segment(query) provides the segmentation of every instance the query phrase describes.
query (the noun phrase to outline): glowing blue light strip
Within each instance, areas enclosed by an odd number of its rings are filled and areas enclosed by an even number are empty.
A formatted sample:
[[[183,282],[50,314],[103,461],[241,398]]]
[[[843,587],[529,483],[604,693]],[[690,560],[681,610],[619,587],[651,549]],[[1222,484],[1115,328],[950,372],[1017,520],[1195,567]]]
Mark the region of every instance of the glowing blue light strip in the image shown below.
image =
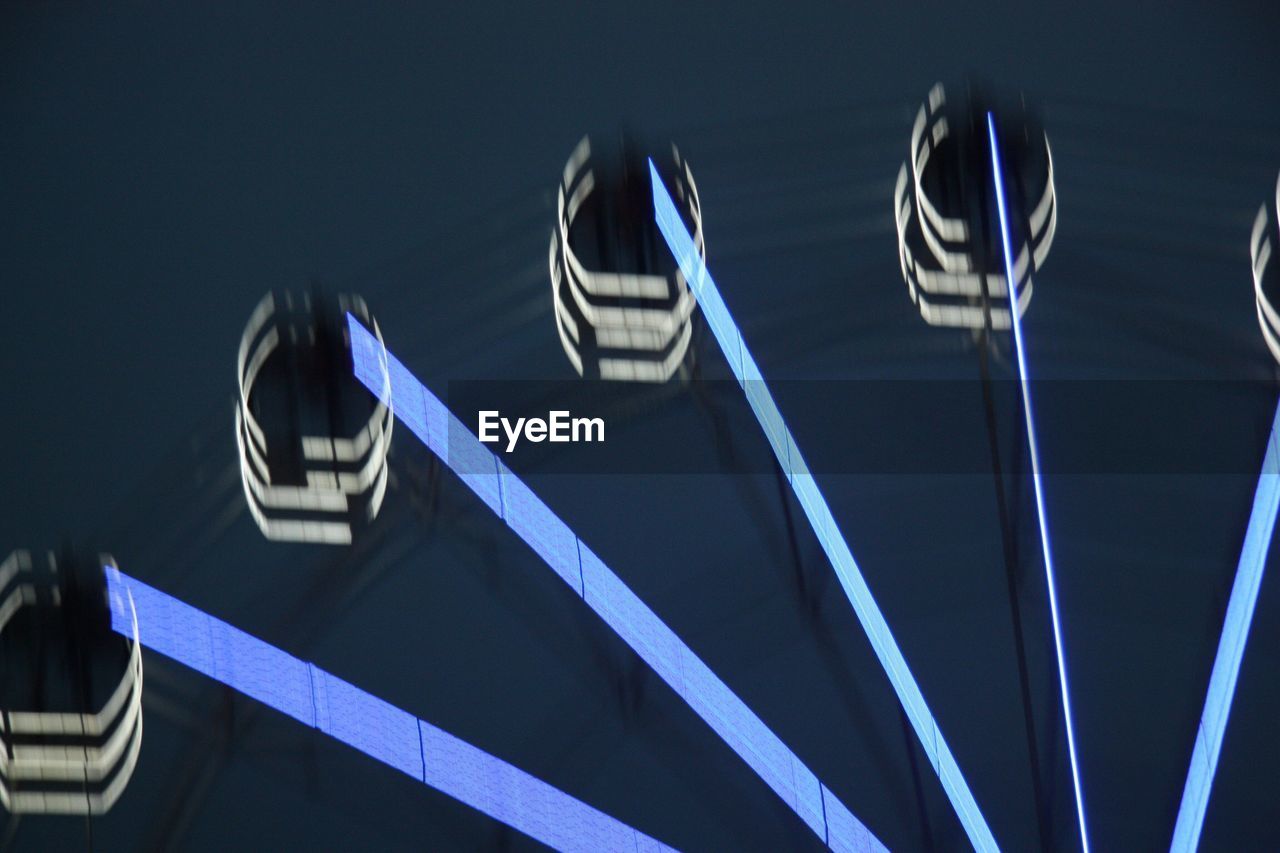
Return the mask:
[[[142,644],[334,738],[556,849],[581,851],[660,851],[672,849],[552,786],[311,664],[300,660],[197,609],[128,576],[111,566],[105,568],[114,631],[133,637],[131,599]]]
[[[1280,410],[1279,406],[1268,439],[1263,463],[1227,609],[1200,722],[1197,727],[1194,747],[1170,849],[1176,853],[1188,853],[1197,849],[1250,627],[1256,604],[1280,504]]]
[[[836,850],[877,851],[886,849],[793,752],[575,535],[572,530],[491,452],[356,319],[348,313],[355,376],[390,406],[402,423],[451,469],[604,620],[829,847]]]
[[[979,851],[998,851],[998,846],[872,594],[846,542],[777,407],[762,376],[690,236],[670,196],[650,160],[656,221],[695,295],[699,305],[793,489],[913,727],[924,750],[973,846]]]
[[[1004,259],[1010,299],[1010,310],[1024,409],[1039,527],[1052,622],[1076,805],[1083,850],[1088,853],[1089,847],[1081,782],[1077,755],[1055,581],[1047,523],[1037,441],[1033,420],[1031,395],[1016,292],[1011,243],[1003,181],[1003,174],[993,115],[988,111],[987,121]]]

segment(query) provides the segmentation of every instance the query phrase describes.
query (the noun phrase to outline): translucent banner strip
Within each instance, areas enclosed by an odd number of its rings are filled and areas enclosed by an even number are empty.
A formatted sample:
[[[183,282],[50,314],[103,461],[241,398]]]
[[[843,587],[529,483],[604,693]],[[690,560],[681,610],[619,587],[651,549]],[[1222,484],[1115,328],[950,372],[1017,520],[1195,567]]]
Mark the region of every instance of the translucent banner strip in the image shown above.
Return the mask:
[[[1176,821],[1170,850],[1179,853],[1188,853],[1197,849],[1250,627],[1254,613],[1280,504],[1280,410],[1278,406],[1271,430],[1217,650],[1202,714],[1196,733],[1192,756]]]
[[[1020,315],[1016,301],[1016,287],[1009,287],[1011,322],[1018,367],[1029,453],[1031,463],[1038,524],[1054,638],[1057,665],[1078,822],[1083,852],[1088,853],[1089,845],[1081,776],[1078,760],[1063,638],[1050,540],[1036,433],[1034,426],[1033,407]],[[1005,269],[1008,282],[1017,282],[1004,186],[1003,171],[993,114],[988,112],[986,117]]]
[[[655,220],[694,293],[701,310],[765,434],[813,530],[819,540],[879,660],[890,681],[923,748],[973,846],[980,851],[998,851],[997,844],[968,787],[853,556],[774,401],[761,374],[677,210],[670,195],[650,161]]]
[[[424,386],[353,317],[348,315],[355,374],[375,395],[383,396],[389,384],[390,399],[385,399],[402,423],[451,469],[595,611],[832,850],[873,851],[886,849],[813,773],[585,544]]]
[[[564,851],[659,851],[672,849],[550,785],[319,668],[302,661],[199,610],[122,573],[114,567],[106,567],[108,590],[114,630],[131,637],[133,629],[129,599],[135,609],[141,644],[323,732],[549,846]]]

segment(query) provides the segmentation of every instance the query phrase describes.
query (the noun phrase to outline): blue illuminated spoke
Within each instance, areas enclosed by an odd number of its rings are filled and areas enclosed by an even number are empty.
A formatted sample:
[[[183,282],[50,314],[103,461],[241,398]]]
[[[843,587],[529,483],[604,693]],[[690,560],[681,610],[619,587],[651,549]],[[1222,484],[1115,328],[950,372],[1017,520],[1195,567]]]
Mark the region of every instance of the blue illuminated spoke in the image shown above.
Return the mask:
[[[764,380],[676,208],[651,161],[650,166],[656,222],[695,295],[704,316],[762,428],[793,491],[834,570],[896,694],[972,845],[979,851],[998,851],[998,846],[876,602],[848,546],[775,403]]]
[[[1188,853],[1197,849],[1251,623],[1254,613],[1280,503],[1280,411],[1278,407],[1268,439],[1262,467],[1211,674],[1203,711],[1197,728],[1192,756],[1177,817],[1170,850],[1176,853]]]
[[[886,849],[813,772],[546,505],[488,449],[352,315],[348,316],[355,376],[371,391],[390,405],[396,416],[552,569],[631,648],[713,729],[824,843],[834,850],[873,851]]]
[[[140,643],[330,736],[550,846],[574,851],[658,851],[672,849],[552,786],[311,664],[300,660],[197,609],[124,574],[114,567],[105,567],[113,630],[132,638],[135,614]]]
[[[1084,804],[1075,739],[1054,571],[1047,522],[1037,440],[1033,422],[1032,403],[1017,297],[1002,168],[993,114],[988,112],[987,121],[1007,285],[1010,301],[1010,310],[1030,455],[1041,545],[1045,569],[1062,701],[1082,848],[1087,853],[1089,849]]]

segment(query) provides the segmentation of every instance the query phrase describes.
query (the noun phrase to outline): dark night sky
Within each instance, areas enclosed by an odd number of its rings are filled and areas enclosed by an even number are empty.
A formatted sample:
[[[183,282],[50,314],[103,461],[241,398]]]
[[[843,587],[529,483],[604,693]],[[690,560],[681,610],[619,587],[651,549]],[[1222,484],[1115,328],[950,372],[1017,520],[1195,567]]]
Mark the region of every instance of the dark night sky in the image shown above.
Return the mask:
[[[615,695],[626,652],[456,485],[446,483],[445,517],[427,524],[393,491],[381,547],[352,557],[264,542],[239,507],[231,423],[235,347],[248,314],[264,290],[321,281],[366,295],[393,349],[437,389],[452,378],[572,377],[554,336],[545,267],[550,195],[569,151],[584,132],[626,126],[680,143],[699,180],[711,263],[768,377],[972,377],[977,362],[963,339],[923,326],[906,297],[895,258],[889,197],[916,107],[934,81],[975,78],[1041,103],[1056,157],[1062,226],[1026,321],[1033,365],[1055,378],[1271,379],[1275,372],[1255,325],[1248,267],[1247,230],[1280,169],[1280,6],[1267,3],[1087,3],[1057,5],[664,3],[351,5],[284,4],[8,4],[0,15],[0,269],[7,309],[0,347],[4,417],[0,551],[82,539],[111,550],[126,569],[448,728],[672,845],[697,849],[812,847],[792,815],[652,676],[632,705]],[[572,476],[544,470],[536,488],[894,850],[963,844],[935,778],[921,776],[929,826],[921,826],[902,727],[890,689],[838,588],[823,587],[817,616],[798,605],[775,485],[770,478]],[[1053,477],[1049,485],[1088,803],[1096,850],[1148,850],[1166,846],[1253,487],[1251,475]],[[116,811],[94,823],[94,849],[483,848],[531,842],[269,712],[228,750],[216,738],[228,698],[177,666],[148,657],[148,726],[138,773]],[[990,477],[829,476],[823,486],[998,839],[1013,851],[1036,841]],[[1205,850],[1280,849],[1277,718],[1280,714],[1280,587],[1266,580],[1204,834]],[[1187,411],[1184,428],[1261,460],[1268,411]],[[14,835],[17,851],[84,845],[82,822],[29,819]],[[1059,743],[1052,775],[1055,842],[1071,849],[1070,781]],[[1087,452],[1093,440],[1060,419],[1041,425],[1044,454]],[[1023,588],[1034,636],[1046,637],[1040,565],[1028,556]],[[1038,721],[1055,721],[1051,660],[1033,643]],[[825,416],[810,410],[792,424],[809,457],[821,459]],[[395,463],[405,479],[426,461],[400,432]],[[830,575],[805,530],[799,543],[813,579]],[[983,429],[977,410],[956,415],[955,429]],[[689,439],[717,452],[696,415]],[[876,413],[866,429],[893,429],[892,413]],[[217,768],[183,788],[193,762]],[[252,702],[231,704],[237,720],[252,718]],[[316,600],[337,614],[317,627]]]

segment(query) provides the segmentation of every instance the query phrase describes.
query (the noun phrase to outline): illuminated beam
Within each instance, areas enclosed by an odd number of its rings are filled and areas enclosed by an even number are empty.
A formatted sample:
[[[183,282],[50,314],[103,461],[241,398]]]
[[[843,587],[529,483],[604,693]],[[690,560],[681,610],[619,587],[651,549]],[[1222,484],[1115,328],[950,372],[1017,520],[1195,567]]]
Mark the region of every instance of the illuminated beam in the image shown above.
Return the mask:
[[[674,204],[651,161],[650,165],[656,221],[696,296],[700,308],[766,436],[810,524],[830,562],[904,710],[972,845],[979,851],[998,851],[998,846],[984,818],[850,550],[771,395],[766,384]]]
[[[355,376],[392,408],[396,416],[497,515],[641,658],[713,729],[824,843],[834,850],[877,851],[886,849],[811,770],[579,538],[576,534],[488,449],[352,315],[348,314]]]
[[[659,851],[672,849],[552,786],[321,669],[120,572],[114,565],[105,567],[113,629],[129,638],[136,630],[142,644],[330,736],[553,848],[577,851]]]
[[[1044,499],[1044,494],[1036,434],[1033,421],[1032,402],[1019,310],[1011,304],[1012,326],[1021,388],[1038,521],[1054,637],[1057,665],[1082,849],[1088,853],[1089,847],[1085,811],[1075,738],[1055,579]],[[993,114],[988,111],[987,121],[994,182],[1007,280],[1014,281],[1012,251],[1001,161]]]
[[[1176,821],[1170,850],[1174,853],[1188,853],[1197,849],[1250,627],[1257,601],[1280,502],[1280,411],[1278,407],[1268,439],[1263,463],[1210,678],[1203,711],[1197,727],[1192,756]]]

